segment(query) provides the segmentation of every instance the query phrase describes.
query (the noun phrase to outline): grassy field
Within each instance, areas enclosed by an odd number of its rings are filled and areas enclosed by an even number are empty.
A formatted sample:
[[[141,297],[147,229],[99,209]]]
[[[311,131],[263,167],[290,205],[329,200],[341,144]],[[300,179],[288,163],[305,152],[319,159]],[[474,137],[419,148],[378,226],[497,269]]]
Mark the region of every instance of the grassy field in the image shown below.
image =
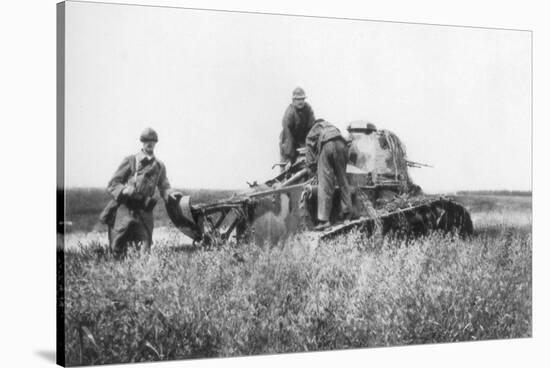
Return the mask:
[[[66,364],[73,365],[130,362],[384,346],[507,338],[530,337],[532,333],[531,226],[531,196],[464,195],[457,197],[470,209],[476,232],[471,239],[462,239],[437,233],[408,242],[388,238],[372,240],[356,233],[348,234],[314,250],[299,235],[283,246],[261,247],[254,244],[231,246],[215,251],[194,251],[182,246],[180,234],[169,227],[154,230],[160,234],[150,255],[131,254],[127,260],[116,262],[102,250],[107,240],[102,236],[86,238],[84,233],[80,246],[65,252],[65,321]]]

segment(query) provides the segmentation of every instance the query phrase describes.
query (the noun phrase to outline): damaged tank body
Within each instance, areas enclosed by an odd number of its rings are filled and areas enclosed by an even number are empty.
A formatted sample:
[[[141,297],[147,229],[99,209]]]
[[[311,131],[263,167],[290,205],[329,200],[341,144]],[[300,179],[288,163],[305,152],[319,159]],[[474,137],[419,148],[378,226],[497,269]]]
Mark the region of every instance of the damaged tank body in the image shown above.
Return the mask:
[[[292,175],[292,181],[279,181],[275,179],[264,184],[256,185],[246,192],[236,193],[232,197],[210,203],[202,203],[190,204],[190,197],[186,196],[179,201],[169,200],[166,204],[167,211],[174,225],[186,235],[195,241],[207,246],[217,246],[231,239],[239,241],[247,241],[252,240],[259,243],[266,242],[275,243],[301,230],[306,230],[302,225],[300,204],[306,183],[301,179],[297,179],[303,174],[298,172]],[[302,182],[292,184],[293,180]],[[290,173],[285,171],[284,176]],[[291,168],[293,172],[296,167]]]
[[[359,121],[350,124],[348,128],[350,144],[347,173],[351,187],[353,209],[356,219],[343,221],[338,215],[340,211],[340,201],[338,188],[335,193],[331,218],[331,227],[315,235],[316,239],[329,239],[337,235],[356,229],[367,234],[394,234],[406,236],[419,236],[434,230],[468,235],[474,231],[469,213],[462,205],[449,197],[424,194],[419,186],[412,182],[408,171],[409,167],[429,166],[407,160],[405,146],[394,133],[386,130],[373,130],[370,123]],[[216,202],[191,204],[189,197],[167,202],[167,210],[174,225],[195,241],[208,246],[216,246],[229,240],[277,243],[298,232],[311,232],[317,224],[317,183],[315,177],[308,177],[303,151],[298,160],[275,177],[262,184],[253,184],[249,190],[234,195],[230,198]]]

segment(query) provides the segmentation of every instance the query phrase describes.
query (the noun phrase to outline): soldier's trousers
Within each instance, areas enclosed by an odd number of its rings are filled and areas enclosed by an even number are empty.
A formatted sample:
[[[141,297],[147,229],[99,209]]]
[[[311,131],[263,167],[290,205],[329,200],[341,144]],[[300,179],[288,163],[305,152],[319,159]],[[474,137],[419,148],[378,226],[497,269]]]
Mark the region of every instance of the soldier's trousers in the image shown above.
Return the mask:
[[[352,209],[350,189],[349,183],[346,174],[346,170],[348,159],[348,149],[346,143],[341,139],[335,139],[325,143],[322,147],[319,156],[317,170],[319,183],[318,190],[318,219],[321,221],[328,221],[331,214],[334,194],[337,184],[341,193],[341,207],[343,215],[349,213]]]
[[[128,208],[125,204],[121,204],[117,210],[114,225],[109,228],[108,232],[110,247],[115,256],[119,258],[125,255],[129,245],[133,243],[141,247],[142,250],[147,251],[150,249],[152,243],[153,221],[153,215],[152,211],[146,211],[139,209]]]

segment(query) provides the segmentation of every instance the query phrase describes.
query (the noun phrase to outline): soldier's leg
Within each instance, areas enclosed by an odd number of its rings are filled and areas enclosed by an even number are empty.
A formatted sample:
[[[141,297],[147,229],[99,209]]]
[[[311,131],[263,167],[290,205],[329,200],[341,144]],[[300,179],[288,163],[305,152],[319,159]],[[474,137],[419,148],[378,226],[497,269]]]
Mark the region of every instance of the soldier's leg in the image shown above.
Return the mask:
[[[131,240],[129,236],[131,232],[131,223],[129,223],[124,226],[120,225],[118,226],[114,226],[109,228],[109,233],[110,249],[115,258],[118,259],[122,258],[126,255],[128,244]]]
[[[137,242],[141,243],[141,253],[149,253],[152,243],[153,221],[153,216],[152,211],[147,212],[145,211],[140,211],[136,213],[138,220],[136,224],[135,238]]]
[[[125,256],[128,247],[128,243],[132,240],[133,230],[134,224],[135,222],[129,210],[125,205],[121,205],[117,211],[115,223],[109,230],[110,247],[116,259],[119,259]]]
[[[319,183],[318,188],[318,220],[324,222],[329,221],[332,208],[332,202],[335,184],[331,162],[331,142],[327,142],[321,150],[318,160],[317,174]]]
[[[334,169],[336,180],[340,189],[341,196],[341,206],[343,215],[349,214],[352,210],[352,206],[350,188],[349,182],[346,173],[347,164],[348,160],[348,150],[346,144],[341,140],[339,139],[334,141]]]

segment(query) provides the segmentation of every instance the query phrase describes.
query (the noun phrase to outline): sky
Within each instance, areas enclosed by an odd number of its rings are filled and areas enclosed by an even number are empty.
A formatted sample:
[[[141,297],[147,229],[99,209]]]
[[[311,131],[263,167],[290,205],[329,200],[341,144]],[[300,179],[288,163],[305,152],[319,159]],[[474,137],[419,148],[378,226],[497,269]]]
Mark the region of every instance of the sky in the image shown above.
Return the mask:
[[[431,164],[434,168],[410,169],[413,180],[429,193],[474,189],[530,190],[531,183],[531,32],[305,17],[89,3],[67,2],[66,24],[65,117],[65,182],[67,187],[104,187],[124,157],[140,150],[139,134],[146,127],[153,127],[160,135],[155,155],[166,164],[169,179],[173,187],[233,189],[246,187],[246,181],[265,181],[278,173],[270,168],[279,158],[278,140],[283,112],[291,101],[291,92],[297,86],[304,87],[316,116],[334,123],[344,131],[350,121],[367,120],[398,135],[406,145],[409,160]]]

